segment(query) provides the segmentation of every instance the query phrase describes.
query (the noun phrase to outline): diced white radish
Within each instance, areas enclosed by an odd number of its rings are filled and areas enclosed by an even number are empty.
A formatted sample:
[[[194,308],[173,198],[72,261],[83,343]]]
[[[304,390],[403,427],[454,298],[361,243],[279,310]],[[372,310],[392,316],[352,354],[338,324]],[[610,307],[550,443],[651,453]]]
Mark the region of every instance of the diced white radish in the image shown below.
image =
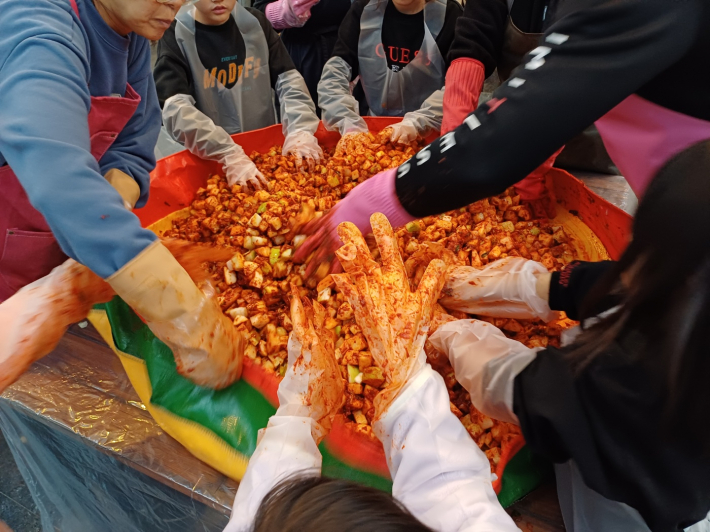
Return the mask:
[[[224,277],[225,281],[228,285],[232,285],[236,283],[237,279],[236,273],[234,271],[230,271],[226,266],[224,269]]]
[[[250,218],[249,223],[249,225],[255,228],[259,227],[262,221],[262,216],[257,213],[256,213]]]

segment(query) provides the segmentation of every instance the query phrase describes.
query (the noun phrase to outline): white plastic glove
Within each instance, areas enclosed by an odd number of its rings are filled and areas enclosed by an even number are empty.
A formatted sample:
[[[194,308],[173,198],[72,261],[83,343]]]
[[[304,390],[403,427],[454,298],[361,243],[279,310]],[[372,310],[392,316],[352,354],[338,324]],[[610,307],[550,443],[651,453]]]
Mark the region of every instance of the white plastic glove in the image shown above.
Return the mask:
[[[323,154],[322,150],[315,136],[306,131],[296,131],[285,138],[282,150],[282,154],[291,154],[295,155],[300,163],[303,158],[312,160],[315,162],[319,162]]]
[[[471,394],[471,402],[478,410],[492,418],[518,424],[518,420],[513,411],[513,387],[515,377],[529,364],[535,359],[537,352],[543,348],[530,349],[519,342],[508,338],[494,325],[478,320],[459,320],[441,325],[429,338],[432,347],[447,356],[453,368],[457,381]]]
[[[420,135],[415,125],[405,117],[401,122],[394,124],[390,127],[392,130],[390,137],[391,141],[404,144],[408,144],[416,140]]]
[[[320,472],[322,461],[317,445],[330,429],[333,418],[340,409],[345,399],[344,391],[345,385],[336,362],[333,333],[325,328],[326,310],[319,304],[306,300],[302,303],[298,290],[295,286],[292,291],[291,312],[293,329],[288,346],[288,368],[278,388],[279,407],[275,415],[271,417],[266,428],[259,431],[257,447],[249,462],[247,470],[237,492],[229,523],[224,532],[246,532],[252,529],[254,518],[265,495],[280,481],[299,473],[308,472]]]
[[[382,441],[393,482],[392,495],[418,519],[433,530],[444,531],[483,531],[512,532],[518,529],[499,503],[492,486],[492,477],[488,460],[450,409],[449,395],[442,377],[425,363],[410,379],[384,416],[374,424],[374,429]]]
[[[226,174],[227,180],[230,186],[251,184],[254,188],[259,189],[266,185],[267,181],[263,174],[258,170],[253,162],[239,145],[234,144],[234,147],[225,155],[220,158],[220,161]]]
[[[557,313],[551,310],[547,301],[536,294],[536,285],[538,276],[549,273],[541,263],[517,257],[508,257],[489,264],[480,270],[469,266],[459,266],[449,270],[448,277],[439,302],[444,308],[480,315],[524,319],[540,318],[547,322],[557,318]]]

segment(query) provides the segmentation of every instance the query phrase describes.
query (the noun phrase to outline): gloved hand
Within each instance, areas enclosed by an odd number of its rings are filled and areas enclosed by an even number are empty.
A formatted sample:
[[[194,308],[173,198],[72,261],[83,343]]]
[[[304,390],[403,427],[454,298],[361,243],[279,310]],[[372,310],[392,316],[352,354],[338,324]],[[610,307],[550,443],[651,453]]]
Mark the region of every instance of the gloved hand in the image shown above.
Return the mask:
[[[408,214],[398,201],[395,190],[396,168],[379,173],[355,187],[324,216],[312,220],[298,231],[311,236],[295,251],[294,262],[305,262],[312,253],[316,253],[309,262],[305,273],[308,278],[321,263],[331,260],[335,250],[342,245],[337,229],[339,224],[346,221],[353,223],[364,235],[370,232],[370,216],[376,212],[383,213],[394,227],[400,227],[416,218]]]
[[[12,382],[34,362],[53,350],[71,324],[84,319],[95,304],[107,302],[116,294],[108,283],[93,273],[86,267],[70,259],[56,268],[48,275],[26,286],[0,305],[0,391]],[[196,282],[209,281],[209,273],[202,267],[206,261],[227,261],[233,254],[233,250],[200,245],[180,240],[171,239],[163,241],[165,245]]]
[[[464,57],[453,60],[446,73],[446,81],[443,104],[444,114],[441,129],[441,136],[457,128],[469,114],[476,110],[485,79],[485,69],[482,63],[474,59]]]
[[[427,364],[424,349],[428,327],[432,320],[436,303],[443,285],[446,266],[442,260],[436,259],[429,263],[416,291],[411,290],[409,282],[394,232],[386,217],[380,213],[374,213],[371,218],[372,230],[380,252],[381,266],[373,260],[363,236],[356,226],[347,222],[338,226],[338,234],[346,244],[335,252],[346,274],[334,274],[332,278],[336,286],[352,306],[356,320],[368,342],[373,358],[384,374],[386,385],[374,399],[375,418],[380,419],[410,379]]]
[[[124,205],[128,211],[132,211],[140,196],[140,188],[137,182],[132,177],[120,170],[116,169],[110,169],[104,176],[107,181],[119,192],[124,201]]]
[[[408,144],[420,137],[419,133],[415,125],[405,117],[402,121],[391,125],[386,130],[391,130],[390,135],[390,140],[393,142],[397,142],[403,144]]]
[[[542,264],[519,257],[507,257],[487,265],[481,270],[468,266],[460,266],[449,269],[445,286],[439,303],[447,309],[461,311],[471,314],[522,319],[539,318],[549,322],[556,317],[556,313],[551,310],[547,300],[540,297],[537,293],[536,288],[538,277],[547,275],[548,271]]]
[[[309,159],[315,162],[319,161],[323,154],[321,149],[315,136],[305,131],[296,131],[285,138],[282,150],[282,154],[291,154],[295,155],[300,163],[303,158]]]
[[[412,377],[384,416],[373,424],[374,431],[382,441],[389,469],[393,480],[392,495],[431,530],[446,531],[468,531],[481,530],[503,532],[520,532],[498,501],[492,485],[492,476],[488,459],[451,411],[449,395],[442,377],[426,364],[417,374]]]
[[[471,402],[480,411],[491,418],[518,424],[518,420],[513,411],[513,389],[515,377],[536,357],[536,352],[544,348],[530,349],[518,341],[507,338],[498,328],[489,323],[477,320],[459,320],[442,325],[428,339],[433,348],[446,355],[453,368],[457,381],[471,394]]]
[[[254,188],[259,189],[266,185],[267,180],[239,145],[234,144],[234,147],[225,155],[219,159],[223,166],[229,185],[242,185],[251,184]]]
[[[354,130],[346,132],[342,135],[336,146],[335,153],[336,156],[342,156],[359,148],[365,146],[365,147],[372,143],[372,140],[368,131],[362,131]]]
[[[302,27],[307,22],[311,15],[310,10],[320,0],[278,0],[267,5],[265,13],[275,30],[281,30],[294,27]]]
[[[221,311],[214,298],[203,294],[197,287],[186,271],[163,245],[158,241],[149,246],[135,258],[107,280],[116,293],[144,319],[151,331],[173,351],[178,372],[199,385],[217,389],[223,388],[233,383],[241,374],[245,340],[232,323]]]
[[[109,301],[114,296],[114,292],[108,284],[84,266],[70,259],[54,269],[46,276],[24,287],[0,305],[0,393],[20,376],[35,361],[49,353],[60,340],[70,325],[85,318],[93,305]]]
[[[345,402],[345,384],[338,367],[335,357],[334,337],[331,331],[325,328],[325,322],[328,316],[324,308],[318,302],[307,300],[301,301],[298,288],[294,286],[292,291],[291,316],[293,331],[289,339],[288,350],[288,368],[278,390],[279,406],[276,416],[293,416],[313,419],[312,434],[317,445],[330,430],[333,419]]]
[[[520,196],[522,201],[529,203],[533,209],[534,215],[538,218],[554,218],[556,214],[556,210],[552,200],[549,196],[545,181],[545,177],[549,170],[552,168],[557,157],[565,147],[563,146],[536,169],[521,181],[514,185],[516,191]]]

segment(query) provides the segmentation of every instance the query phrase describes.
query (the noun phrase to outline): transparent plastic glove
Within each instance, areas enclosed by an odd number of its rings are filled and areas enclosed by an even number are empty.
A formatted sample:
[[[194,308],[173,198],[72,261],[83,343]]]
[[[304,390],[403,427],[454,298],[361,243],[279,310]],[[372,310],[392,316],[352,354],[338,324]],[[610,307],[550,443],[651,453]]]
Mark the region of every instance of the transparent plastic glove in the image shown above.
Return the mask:
[[[311,160],[315,162],[319,162],[323,154],[322,150],[315,136],[306,131],[296,131],[285,138],[282,150],[282,154],[292,154],[296,156],[299,162],[303,159]]]
[[[338,232],[338,225],[343,222],[351,222],[364,234],[370,233],[370,216],[377,211],[383,213],[395,227],[400,227],[414,219],[401,205],[396,195],[395,184],[397,169],[395,168],[380,173],[358,185],[343,199],[336,204],[326,215],[315,219],[295,230],[310,236],[295,252],[294,261],[303,262],[313,254],[306,269],[306,277],[310,276],[320,264],[332,261],[334,251],[342,245]]]
[[[518,420],[513,411],[513,393],[514,379],[535,357],[540,348],[531,349],[516,341],[508,338],[496,327],[489,323],[477,320],[458,320],[441,326],[428,338],[433,348],[447,356],[453,368],[457,381],[470,393],[472,403],[478,410],[492,418],[518,424]]]
[[[199,385],[219,389],[229,386],[241,375],[243,354],[245,346],[245,339],[234,327],[231,321],[224,315],[212,294],[200,291],[186,271],[159,241],[149,246],[135,258],[107,280],[116,293],[143,318],[152,332],[172,350],[179,373]]]
[[[521,319],[539,318],[550,322],[557,317],[557,313],[551,310],[547,300],[542,298],[536,293],[537,278],[548,273],[547,269],[540,263],[518,257],[507,257],[487,265],[481,270],[468,266],[457,266],[449,270],[445,286],[442,292],[443,296],[439,302],[444,308],[480,315]]]
[[[317,445],[330,430],[333,418],[344,402],[344,383],[334,357],[334,341],[332,332],[324,328],[325,310],[317,303],[310,304],[308,300],[301,301],[298,290],[294,287],[291,308],[291,314],[294,327],[288,346],[288,368],[279,386],[278,395],[280,405],[275,415],[270,418],[267,427],[259,431],[256,449],[251,458],[236,495],[229,523],[224,532],[246,532],[253,529],[254,519],[265,496],[279,482],[294,475],[305,473],[311,474],[320,472],[322,461]]]
[[[0,393],[20,376],[34,362],[53,350],[70,325],[85,318],[94,304],[107,302],[114,296],[114,292],[108,284],[84,266],[70,259],[54,269],[46,276],[24,287],[0,305]]]
[[[302,27],[309,19],[311,15],[310,10],[320,0],[278,0],[267,5],[265,10],[265,14],[276,30],[282,30],[287,28]]]
[[[259,189],[266,185],[267,180],[256,167],[252,160],[247,156],[241,146],[234,144],[234,147],[224,156],[220,160],[223,166],[229,185],[242,185],[251,184],[254,188]]]
[[[348,222],[339,225],[338,233],[345,245],[335,253],[347,275],[341,274],[332,275],[338,289],[352,305],[356,320],[367,340],[373,357],[378,367],[382,368],[386,384],[384,388],[374,399],[376,420],[384,415],[403,387],[425,364],[424,345],[437,301],[444,282],[445,263],[437,258],[430,262],[415,292],[411,290],[394,232],[386,217],[379,212],[371,216],[371,227],[381,255],[381,266],[373,260],[363,236],[356,226]]]
[[[336,156],[342,156],[364,147],[367,147],[373,142],[369,132],[365,131],[351,131],[342,135],[336,146],[335,153]]]
[[[404,144],[409,144],[416,140],[420,136],[416,126],[405,118],[401,122],[394,124],[387,129],[392,129],[390,136],[390,141]]]
[[[278,416],[311,417],[316,423],[313,429],[314,440],[319,443],[330,430],[334,416],[338,413],[345,399],[345,384],[338,367],[335,357],[334,337],[331,331],[324,327],[328,314],[322,305],[307,299],[301,300],[298,289],[295,285],[292,290],[291,311],[293,331],[289,339],[288,350],[288,368],[278,390],[279,403]]]

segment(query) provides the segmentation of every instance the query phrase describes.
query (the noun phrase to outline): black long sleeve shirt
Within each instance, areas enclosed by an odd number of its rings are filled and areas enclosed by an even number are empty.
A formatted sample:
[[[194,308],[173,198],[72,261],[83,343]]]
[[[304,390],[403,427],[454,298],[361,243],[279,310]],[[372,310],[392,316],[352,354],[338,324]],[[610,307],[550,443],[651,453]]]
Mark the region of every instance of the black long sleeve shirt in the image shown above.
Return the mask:
[[[527,175],[563,145],[634,92],[656,104],[693,117],[710,121],[710,62],[710,3],[700,0],[565,0],[558,9],[555,22],[540,43],[543,48],[527,56],[525,64],[514,71],[511,79],[497,90],[492,101],[482,106],[454,131],[434,142],[415,158],[400,167],[395,192],[403,207],[414,216],[419,217],[445,212],[500,193]],[[682,98],[677,92],[682,86]]]
[[[199,56],[204,68],[210,70],[215,67],[225,71],[226,85],[229,89],[238,80],[230,77],[230,64],[234,73],[240,72],[239,66],[244,64],[246,44],[232,16],[224,24],[217,26],[204,25],[196,22],[195,37]],[[175,34],[175,20],[158,43],[157,58],[153,73],[161,109],[167,99],[177,94],[195,95],[193,88],[195,81],[190,67],[177,42]],[[246,9],[257,18],[264,32],[268,48],[271,87],[274,87],[279,75],[295,68],[288,53],[279,37],[264,14],[252,8]]]
[[[671,438],[663,424],[663,413],[667,398],[665,383],[653,369],[651,361],[654,345],[634,330],[626,330],[609,347],[577,375],[572,368],[569,348],[549,348],[543,351],[516,377],[514,385],[514,408],[527,444],[532,451],[558,463],[574,460],[587,486],[609,499],[625,503],[637,510],[653,532],[675,532],[702,520],[710,509],[710,459],[678,443],[678,439]],[[571,316],[578,316],[582,301],[614,263],[581,263],[577,262],[552,277],[550,289],[550,306],[555,310],[563,310]],[[613,306],[616,302],[609,298],[608,305]]]
[[[421,47],[424,37],[424,15],[423,11],[415,15],[405,15],[399,12],[390,0],[387,7],[382,29],[382,44],[387,57],[388,65],[391,69],[401,69],[412,59],[414,55]],[[338,33],[338,38],[332,56],[342,58],[352,67],[352,79],[356,78],[359,74],[358,46],[360,34],[360,20],[364,9],[371,0],[355,0],[342,23]],[[462,13],[460,5],[453,0],[448,0],[447,4],[444,24],[435,41],[442,55],[446,60],[454,35],[456,20]],[[378,52],[372,50],[373,55]]]

